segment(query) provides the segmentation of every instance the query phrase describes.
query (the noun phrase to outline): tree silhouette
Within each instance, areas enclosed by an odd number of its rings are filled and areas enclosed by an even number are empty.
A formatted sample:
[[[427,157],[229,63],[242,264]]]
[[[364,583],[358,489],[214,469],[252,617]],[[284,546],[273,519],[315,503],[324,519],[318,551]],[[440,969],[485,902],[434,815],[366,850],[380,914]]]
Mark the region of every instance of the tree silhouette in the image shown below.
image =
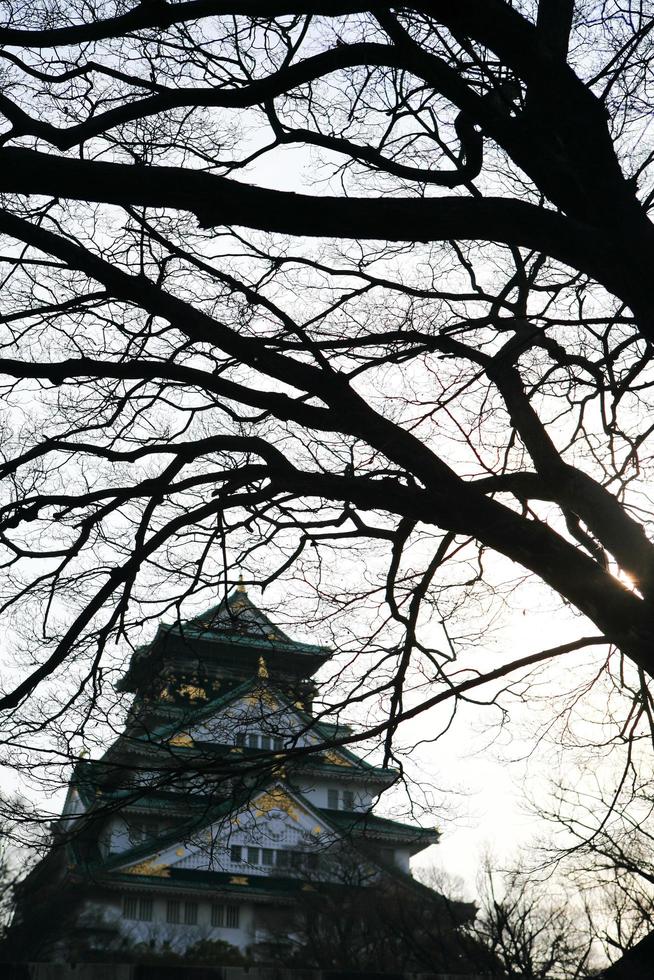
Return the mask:
[[[158,617],[229,589],[239,570],[263,587],[282,580],[304,600],[283,609],[351,654],[350,685],[331,706],[381,705],[363,734],[384,739],[388,758],[398,724],[438,703],[474,697],[475,688],[586,647],[595,667],[629,679],[630,720],[648,727],[653,709],[647,685],[654,672],[654,563],[650,500],[654,234],[649,217],[653,193],[648,86],[654,22],[643,5],[540,0],[443,0],[403,4],[200,0],[23,5],[6,3],[0,28],[3,132],[0,146],[3,424],[0,518],[3,614],[24,654],[19,671],[7,669],[0,704],[8,720],[10,764],[31,767],[25,744],[49,754],[49,779],[104,722],[102,693],[119,666],[112,643],[135,644]],[[537,581],[590,624],[581,638],[489,667],[474,646],[506,594]],[[366,609],[367,629],[349,635],[341,624],[356,609]]]

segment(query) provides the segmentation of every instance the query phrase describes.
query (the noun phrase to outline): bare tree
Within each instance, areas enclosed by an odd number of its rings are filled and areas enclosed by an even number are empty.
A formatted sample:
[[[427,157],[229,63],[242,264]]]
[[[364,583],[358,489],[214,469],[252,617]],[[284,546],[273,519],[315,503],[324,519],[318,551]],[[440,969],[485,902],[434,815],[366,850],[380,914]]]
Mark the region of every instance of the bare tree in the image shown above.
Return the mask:
[[[654,929],[654,868],[651,855],[653,791],[647,765],[633,758],[640,747],[628,741],[626,749],[627,762],[623,767],[609,766],[607,772],[595,767],[584,772],[568,769],[567,780],[559,779],[551,797],[551,809],[539,811],[552,825],[554,834],[548,847],[540,849],[540,857],[549,865],[555,864],[582,896],[591,916],[593,933],[611,962],[636,946]]]
[[[500,875],[486,858],[483,870],[480,913],[476,923],[476,934],[509,976],[521,977],[525,980],[543,980],[547,978],[576,978],[588,976],[593,934],[583,907],[575,908],[568,896],[551,894],[546,883],[533,879],[520,866]]]
[[[648,87],[654,23],[643,4],[562,0],[443,0],[395,5],[337,0],[291,4],[211,1],[70,3],[6,4],[0,33],[2,141],[0,149],[3,421],[0,520],[2,618],[22,656],[2,677],[8,764],[29,771],[37,764],[54,787],[67,763],[119,721],[108,693],[128,648],[147,638],[153,622],[226,591],[240,568],[263,587],[285,582],[285,616],[319,631],[343,654],[328,710],[358,710],[369,724],[334,741],[383,740],[388,760],[398,725],[441,703],[497,697],[497,681],[528,697],[524,672],[557,656],[615,678],[634,738],[650,727],[653,654],[651,504],[646,485],[651,474],[652,194]],[[489,669],[479,642],[504,603],[536,582],[583,621],[582,635],[548,650],[521,651]],[[288,177],[298,159],[306,176]]]
[[[374,848],[355,850],[345,843],[323,853],[320,865],[314,869],[303,867],[296,876],[304,899],[293,908],[269,909],[267,927],[271,941],[267,946],[268,956],[286,964],[329,970],[378,971],[381,963],[385,970],[399,972],[418,971],[460,973],[500,971],[500,963],[470,928],[476,912],[474,905],[427,886],[401,873],[389,863],[380,862]]]

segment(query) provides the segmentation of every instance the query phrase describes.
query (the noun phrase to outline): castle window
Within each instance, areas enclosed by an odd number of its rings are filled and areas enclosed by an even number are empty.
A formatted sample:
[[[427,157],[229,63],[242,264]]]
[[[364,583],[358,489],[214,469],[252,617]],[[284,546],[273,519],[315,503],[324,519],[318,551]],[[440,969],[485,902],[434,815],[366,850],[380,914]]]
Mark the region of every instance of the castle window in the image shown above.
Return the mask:
[[[198,904],[195,902],[185,902],[184,909],[184,923],[187,925],[196,925],[198,916]]]
[[[123,901],[123,917],[127,919],[137,919],[138,903],[137,898],[130,896],[124,896]]]
[[[166,916],[166,921],[169,923],[178,923],[181,921],[180,916],[180,901],[169,900],[167,903]]]
[[[261,863],[265,866],[272,866],[274,863],[274,850],[267,848],[262,848],[262,861]]]
[[[130,896],[123,897],[123,917],[127,919],[146,921],[152,921],[153,917],[153,900],[149,898],[137,898]]]
[[[284,748],[284,742],[283,738],[266,735],[262,735],[258,733],[247,733],[240,732],[235,737],[235,745],[252,749],[259,749],[263,751],[282,751]]]
[[[328,789],[327,794],[327,805],[329,809],[353,810],[355,803],[355,793],[351,790],[345,790],[341,791],[334,789]]]
[[[247,847],[247,860],[249,864],[259,864],[259,849],[255,847]]]
[[[140,898],[138,905],[138,919],[142,921],[152,921],[153,917],[153,900],[149,898]]]
[[[232,845],[230,849],[230,860],[234,863],[241,863],[242,859],[242,847],[239,845]]]
[[[240,918],[240,907],[235,905],[227,905],[213,904],[211,910],[211,925],[220,928],[239,928]]]
[[[240,916],[240,906],[228,905],[226,908],[226,928],[239,928]]]

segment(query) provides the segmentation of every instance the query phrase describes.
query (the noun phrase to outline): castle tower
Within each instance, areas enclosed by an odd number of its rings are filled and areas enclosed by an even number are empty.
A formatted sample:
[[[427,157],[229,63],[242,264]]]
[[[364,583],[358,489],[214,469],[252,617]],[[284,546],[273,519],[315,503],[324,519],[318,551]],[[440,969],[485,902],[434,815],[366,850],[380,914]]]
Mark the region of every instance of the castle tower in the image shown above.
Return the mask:
[[[186,623],[160,627],[152,643],[136,651],[119,687],[135,696],[125,729],[100,759],[78,762],[56,832],[59,842],[23,886],[19,917],[25,917],[30,892],[57,881],[55,892],[76,897],[58,928],[88,948],[115,950],[143,942],[182,951],[202,941],[219,941],[256,953],[283,939],[283,919],[317,881],[338,881],[345,854],[360,886],[388,875],[410,886],[409,857],[438,840],[437,832],[377,817],[371,810],[380,792],[398,778],[393,769],[373,767],[339,742],[350,730],[317,717],[313,709],[314,675],[332,654],[327,648],[293,641],[256,607],[241,584],[225,601]],[[49,925],[58,921],[55,907]]]

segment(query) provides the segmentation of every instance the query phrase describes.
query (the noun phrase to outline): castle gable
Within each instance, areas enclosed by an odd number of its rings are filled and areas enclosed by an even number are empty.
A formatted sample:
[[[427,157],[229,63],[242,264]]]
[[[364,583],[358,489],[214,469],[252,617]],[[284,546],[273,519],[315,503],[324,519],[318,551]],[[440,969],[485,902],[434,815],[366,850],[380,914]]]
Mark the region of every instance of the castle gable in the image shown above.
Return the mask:
[[[324,742],[325,735],[319,722],[305,713],[301,705],[292,703],[280,689],[258,677],[238,687],[222,698],[218,698],[199,709],[190,718],[163,726],[143,738],[149,743],[155,742],[189,748],[213,745],[246,747],[266,751],[280,751],[285,748],[312,745]],[[328,756],[334,765],[352,766],[352,760],[346,750],[329,750]]]
[[[113,870],[121,874],[169,877],[174,870],[255,875],[269,875],[278,870],[296,868],[304,861],[308,864],[314,863],[311,858],[330,846],[336,838],[327,818],[282,782],[277,782],[254,794],[250,800],[229,812],[215,816],[205,825],[185,832],[162,848],[146,850],[142,847],[123,855],[119,863],[115,863]]]
[[[242,744],[261,749],[280,749],[292,743],[297,745],[314,744],[320,740],[312,730],[312,723],[303,718],[299,710],[286,699],[280,691],[266,684],[253,684],[248,692],[239,695],[209,714],[199,723],[188,727],[189,736],[197,743],[214,742],[225,744]]]

